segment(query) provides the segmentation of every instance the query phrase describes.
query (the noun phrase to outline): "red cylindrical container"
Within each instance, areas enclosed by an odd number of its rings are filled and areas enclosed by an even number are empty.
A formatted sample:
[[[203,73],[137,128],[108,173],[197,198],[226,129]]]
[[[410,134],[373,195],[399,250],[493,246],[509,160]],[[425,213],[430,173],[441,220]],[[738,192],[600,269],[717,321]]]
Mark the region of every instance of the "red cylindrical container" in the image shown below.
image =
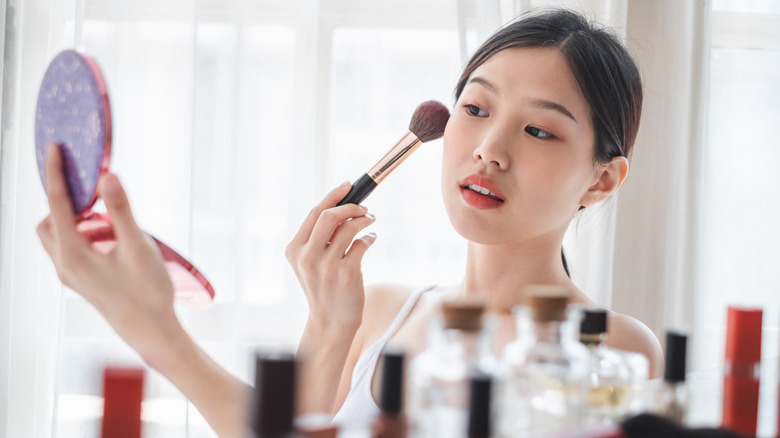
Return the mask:
[[[142,429],[141,414],[141,408],[143,396],[144,374],[144,368],[127,368],[107,367],[104,371],[104,410],[101,429],[101,438],[140,438]]]
[[[729,305],[728,310],[723,391],[723,427],[728,428],[751,437],[756,435],[758,411],[762,328],[762,308],[742,308]]]

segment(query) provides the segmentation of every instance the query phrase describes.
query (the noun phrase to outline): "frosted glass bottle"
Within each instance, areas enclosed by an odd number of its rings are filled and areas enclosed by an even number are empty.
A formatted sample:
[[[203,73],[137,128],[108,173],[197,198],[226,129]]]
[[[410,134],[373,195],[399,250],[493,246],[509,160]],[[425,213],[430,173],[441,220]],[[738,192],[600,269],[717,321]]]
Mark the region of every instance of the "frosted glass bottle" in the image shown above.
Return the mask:
[[[498,361],[492,349],[492,324],[488,318],[483,318],[484,304],[480,301],[453,300],[444,303],[441,316],[434,319],[429,327],[428,347],[412,360],[409,367],[409,384],[407,394],[407,414],[409,421],[409,436],[423,438],[459,438],[466,437],[469,400],[469,376],[475,372],[494,374]]]
[[[519,332],[516,341],[507,346],[502,356],[501,375],[504,385],[501,398],[499,422],[501,437],[547,437],[573,430],[580,424],[586,382],[590,369],[590,362],[587,349],[579,343],[577,337],[581,311],[576,308],[566,309],[571,295],[565,287],[544,285],[529,287],[526,291],[527,309],[517,310],[518,328],[531,326],[531,334]]]
[[[623,354],[619,351],[606,346],[604,342],[607,334],[608,315],[606,309],[594,308],[586,308],[583,312],[583,317],[580,327],[580,341],[588,349],[591,362],[591,368],[587,383],[587,394],[584,407],[583,418],[583,423],[590,425],[600,424],[607,425],[618,423],[627,413],[632,400],[633,382],[633,377],[628,360],[628,356]]]

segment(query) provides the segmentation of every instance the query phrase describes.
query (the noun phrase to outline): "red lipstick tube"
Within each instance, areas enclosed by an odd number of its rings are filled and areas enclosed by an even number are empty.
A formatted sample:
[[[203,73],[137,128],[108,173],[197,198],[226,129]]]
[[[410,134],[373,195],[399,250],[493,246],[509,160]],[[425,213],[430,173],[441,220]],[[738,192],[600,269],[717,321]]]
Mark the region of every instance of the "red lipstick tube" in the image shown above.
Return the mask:
[[[728,306],[723,393],[723,427],[731,429],[745,435],[756,436],[758,411],[761,350],[762,318],[762,308],[741,308],[733,306]]]

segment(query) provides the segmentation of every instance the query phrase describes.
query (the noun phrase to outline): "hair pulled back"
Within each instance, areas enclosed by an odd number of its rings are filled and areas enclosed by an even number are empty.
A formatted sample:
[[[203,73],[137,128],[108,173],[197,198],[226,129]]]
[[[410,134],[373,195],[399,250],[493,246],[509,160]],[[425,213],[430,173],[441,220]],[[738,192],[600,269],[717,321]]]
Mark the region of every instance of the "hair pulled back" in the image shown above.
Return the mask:
[[[500,29],[481,45],[466,65],[455,89],[455,99],[459,98],[471,74],[488,59],[500,51],[515,47],[538,48],[557,48],[567,62],[589,106],[591,122],[595,131],[594,161],[607,164],[613,157],[620,156],[629,157],[637,134],[642,106],[642,87],[640,74],[631,56],[616,35],[608,29],[592,23],[578,13],[561,9],[553,9],[526,15]]]
[[[615,34],[602,26],[592,23],[578,13],[561,9],[552,9],[524,15],[494,33],[475,53],[466,65],[455,89],[455,99],[459,98],[472,73],[481,65],[498,52],[513,47],[538,48],[557,48],[562,54],[573,74],[588,105],[590,119],[595,133],[594,162],[608,163],[615,157],[622,156],[629,159],[638,130],[643,99],[641,77],[632,57]],[[568,265],[562,248],[561,256],[565,273],[569,275]]]

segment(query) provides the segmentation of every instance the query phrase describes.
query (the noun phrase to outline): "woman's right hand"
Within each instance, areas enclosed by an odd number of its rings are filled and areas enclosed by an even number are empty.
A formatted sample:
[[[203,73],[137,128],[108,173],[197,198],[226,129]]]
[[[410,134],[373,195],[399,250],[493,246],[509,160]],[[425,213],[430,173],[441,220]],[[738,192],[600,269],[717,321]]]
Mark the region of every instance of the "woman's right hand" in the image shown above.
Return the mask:
[[[323,200],[310,211],[297,233],[287,247],[285,254],[303,289],[309,305],[309,325],[328,333],[332,330],[341,334],[345,330],[355,332],[360,325],[364,302],[364,288],[361,265],[364,254],[377,237],[372,232],[356,239],[356,234],[375,221],[364,206],[353,204],[335,205],[349,193],[350,185],[347,181],[327,194]]]

